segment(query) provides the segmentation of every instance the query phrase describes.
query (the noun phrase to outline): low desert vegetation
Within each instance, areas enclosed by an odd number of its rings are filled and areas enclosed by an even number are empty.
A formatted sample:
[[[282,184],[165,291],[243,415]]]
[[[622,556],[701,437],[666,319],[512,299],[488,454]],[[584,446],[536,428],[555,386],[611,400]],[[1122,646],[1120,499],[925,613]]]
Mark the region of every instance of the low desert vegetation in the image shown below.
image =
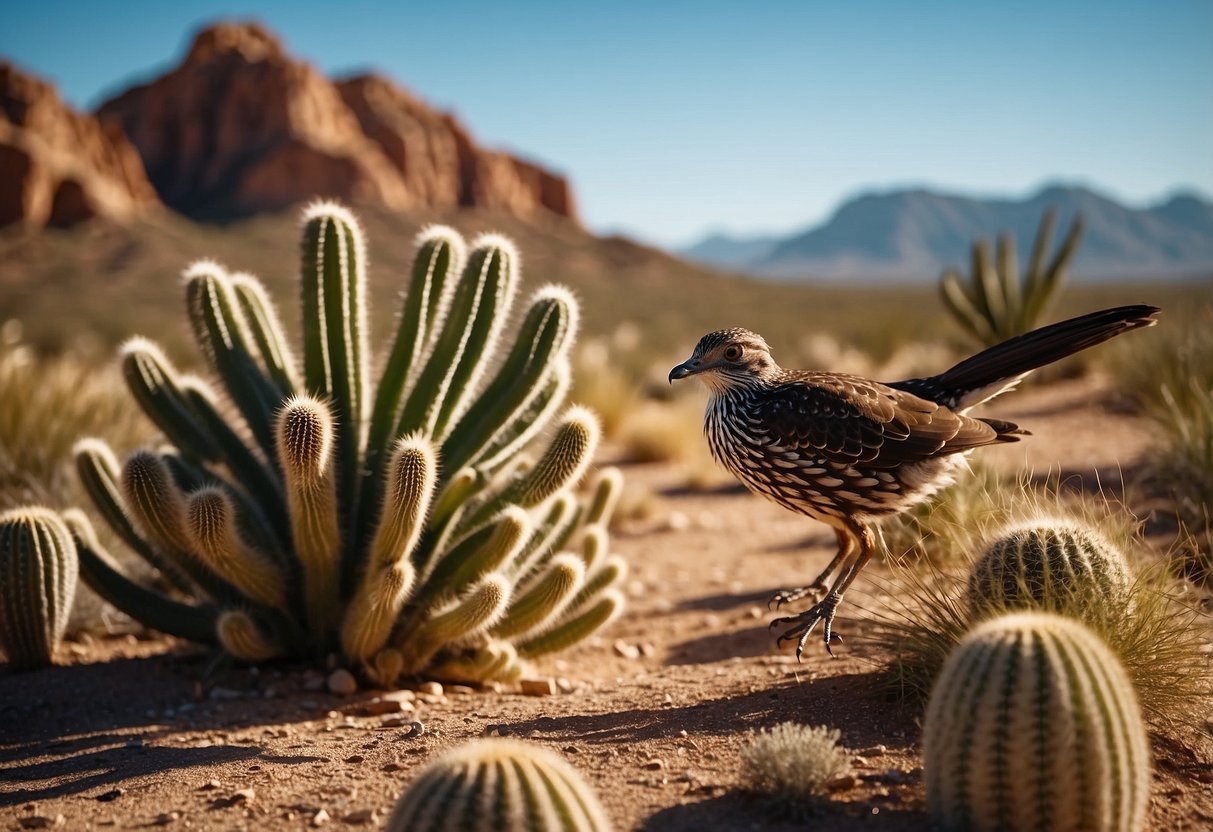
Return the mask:
[[[813,813],[827,798],[831,784],[850,772],[850,753],[839,744],[840,731],[822,726],[808,726],[788,721],[752,734],[740,750],[742,787],[747,790],[766,797],[782,812],[801,816]]]

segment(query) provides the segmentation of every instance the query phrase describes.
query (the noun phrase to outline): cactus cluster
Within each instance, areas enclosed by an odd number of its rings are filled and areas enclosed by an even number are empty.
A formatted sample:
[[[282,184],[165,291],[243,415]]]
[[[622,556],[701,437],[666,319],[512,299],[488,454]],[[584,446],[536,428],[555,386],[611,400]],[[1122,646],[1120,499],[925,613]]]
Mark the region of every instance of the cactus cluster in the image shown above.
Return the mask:
[[[1064,613],[1082,606],[1088,600],[1115,602],[1124,598],[1130,583],[1130,572],[1124,556],[1093,529],[1062,521],[1035,521],[1007,530],[991,542],[973,567],[969,577],[968,596],[976,617],[986,610],[1001,610],[1020,607],[1036,607]]]
[[[972,272],[966,285],[959,271],[953,268],[946,269],[940,277],[940,292],[945,305],[962,328],[982,344],[990,346],[1035,328],[1064,282],[1067,268],[1081,240],[1083,225],[1081,216],[1075,216],[1061,245],[1050,258],[1049,254],[1056,223],[1056,213],[1051,208],[1043,215],[1034,244],[1028,269],[1021,279],[1017,269],[1015,241],[1009,233],[998,236],[995,254],[991,257],[989,242],[984,237],[973,244],[971,254]]]
[[[74,601],[78,572],[76,547],[66,526],[55,512],[41,507],[29,507],[0,513],[0,643],[12,668],[33,668],[51,664],[55,649],[63,635]]]
[[[1144,827],[1150,780],[1150,757],[1147,737],[1132,685],[1108,648],[1081,623],[1049,613],[1029,612],[998,617],[979,626],[966,637],[948,659],[930,695],[924,726],[924,769],[928,810],[934,823],[944,830],[997,830],[1045,832],[1080,829],[1134,832]]]
[[[389,832],[438,832],[452,828],[472,832],[606,832],[611,828],[598,799],[577,771],[555,754],[536,745],[505,739],[494,739],[471,742],[438,758],[423,769],[399,800],[386,826]]]
[[[320,656],[339,648],[348,662],[382,685],[419,672],[477,682],[516,676],[526,659],[575,643],[611,619],[620,610],[624,562],[607,552],[606,527],[621,485],[618,471],[604,470],[584,501],[575,494],[599,441],[598,421],[585,408],[564,407],[579,307],[569,291],[557,285],[538,289],[519,319],[512,341],[503,337],[517,293],[518,255],[509,239],[485,234],[469,246],[449,227],[431,227],[419,236],[414,264],[377,387],[371,384],[364,244],[356,219],[341,206],[319,202],[304,213],[301,274],[302,350],[297,360],[266,290],[256,279],[204,260],[186,270],[185,291],[189,324],[220,390],[198,376],[181,373],[154,343],[135,337],[121,348],[122,371],[132,394],[173,447],[138,450],[121,462],[103,441],[85,438],[76,447],[77,469],[98,511],[123,541],[158,570],[173,590],[167,595],[132,582],[98,543],[82,514],[71,518],[85,581],[120,609],[165,633],[220,645],[238,659],[254,662],[281,656]]]

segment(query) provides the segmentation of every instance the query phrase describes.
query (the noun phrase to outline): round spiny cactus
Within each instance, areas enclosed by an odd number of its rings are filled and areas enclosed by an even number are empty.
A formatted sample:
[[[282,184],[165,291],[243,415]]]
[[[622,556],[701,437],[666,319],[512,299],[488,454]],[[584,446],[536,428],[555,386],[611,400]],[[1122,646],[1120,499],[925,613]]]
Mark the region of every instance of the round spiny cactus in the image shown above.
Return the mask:
[[[964,639],[948,659],[930,695],[923,733],[927,806],[933,821],[945,830],[1003,830],[1007,832],[1047,832],[1084,829],[1111,832],[1135,832],[1144,826],[1150,780],[1149,745],[1134,692],[1123,668],[1100,639],[1079,622],[1049,613],[1029,612],[1002,616],[983,623]]]
[[[1007,530],[991,543],[973,568],[969,580],[969,600],[976,612],[1029,606],[1064,612],[1089,599],[1115,599],[1123,596],[1129,586],[1130,574],[1125,557],[1096,531],[1067,521],[1037,521]]]
[[[398,801],[386,827],[391,832],[438,832],[452,828],[469,832],[605,832],[611,828],[599,801],[579,773],[554,753],[535,745],[506,739],[478,740],[445,754],[426,766]]]
[[[78,572],[76,548],[68,529],[56,513],[43,507],[30,507],[0,513],[0,642],[12,667],[31,668],[50,664],[68,621],[74,598]]]
[[[598,444],[598,422],[585,408],[565,407],[579,308],[569,290],[548,285],[535,292],[522,316],[513,315],[520,259],[512,243],[497,235],[479,236],[469,248],[451,228],[433,227],[422,233],[390,349],[381,364],[369,353],[364,240],[355,218],[342,207],[320,202],[304,211],[301,272],[302,350],[291,350],[269,295],[256,279],[201,260],[185,272],[188,321],[216,384],[180,373],[154,343],[134,337],[120,351],[124,377],[136,400],[175,447],[137,452],[122,463],[97,439],[77,443],[77,468],[96,509],[122,539],[175,587],[173,598],[129,579],[83,521],[73,526],[85,581],[128,614],[166,632],[222,646],[241,660],[321,656],[340,648],[349,667],[386,687],[405,674],[432,674],[469,682],[517,678],[527,659],[585,638],[617,614],[623,598],[615,589],[624,573],[606,533],[619,490],[618,472],[605,472],[586,498],[576,492]],[[383,366],[377,387],[371,386],[371,368]]]

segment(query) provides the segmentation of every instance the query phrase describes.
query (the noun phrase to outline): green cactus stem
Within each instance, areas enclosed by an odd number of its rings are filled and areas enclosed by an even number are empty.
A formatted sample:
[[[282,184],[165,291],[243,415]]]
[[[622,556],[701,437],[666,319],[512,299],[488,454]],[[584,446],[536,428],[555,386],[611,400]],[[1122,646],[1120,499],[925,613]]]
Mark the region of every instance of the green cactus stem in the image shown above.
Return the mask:
[[[283,647],[273,638],[264,632],[250,614],[240,610],[226,610],[219,615],[216,624],[216,633],[219,642],[224,649],[235,658],[242,661],[253,663],[263,662],[283,654]]]
[[[223,489],[216,487],[206,487],[189,495],[186,508],[187,524],[194,551],[219,575],[256,603],[279,608],[285,608],[287,583],[285,574],[271,559],[248,544],[237,527],[236,512],[231,500]]]
[[[442,646],[467,639],[492,626],[506,610],[510,600],[512,585],[506,577],[497,573],[491,573],[480,580],[460,599],[444,610],[434,612],[412,631],[406,643],[397,645],[405,657],[405,672],[414,672],[425,666]]]
[[[55,649],[63,636],[74,600],[78,571],[76,546],[67,527],[55,512],[39,505],[11,510],[0,514],[0,642],[11,666],[20,670],[52,664]]]
[[[950,655],[930,695],[924,726],[924,772],[928,810],[933,822],[943,830],[1059,830],[1090,829],[1136,832],[1144,828],[1151,778],[1149,743],[1132,686],[1115,657],[1096,635],[1074,620],[1047,613],[1015,613],[990,620],[974,629]]]
[[[581,558],[571,554],[563,554],[555,556],[540,574],[527,585],[520,586],[518,595],[511,603],[501,621],[492,628],[492,634],[500,638],[507,638],[541,628],[546,622],[558,616],[584,582],[585,566]]]
[[[624,603],[622,594],[611,588],[595,599],[591,598],[580,606],[570,605],[569,610],[556,625],[516,644],[519,658],[531,659],[567,648],[583,640],[605,626],[621,613]]]
[[[595,794],[577,771],[553,753],[533,744],[504,739],[475,741],[445,754],[424,768],[399,800],[387,824],[388,832],[440,832],[451,828],[469,832],[609,832],[610,825]]]

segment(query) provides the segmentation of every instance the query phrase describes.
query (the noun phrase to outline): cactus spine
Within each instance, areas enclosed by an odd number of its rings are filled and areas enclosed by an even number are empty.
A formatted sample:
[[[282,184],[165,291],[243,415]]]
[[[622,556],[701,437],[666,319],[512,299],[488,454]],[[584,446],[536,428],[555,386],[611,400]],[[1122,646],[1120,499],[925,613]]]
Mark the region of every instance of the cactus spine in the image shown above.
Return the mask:
[[[1035,328],[1064,282],[1067,268],[1081,239],[1083,224],[1081,216],[1075,216],[1064,240],[1057,252],[1046,262],[1056,222],[1056,212],[1050,209],[1043,215],[1034,245],[1029,269],[1021,280],[1016,267],[1014,239],[1008,234],[999,235],[995,257],[991,258],[988,241],[980,238],[972,247],[972,271],[966,287],[957,269],[946,269],[940,277],[940,292],[946,307],[966,331],[983,344],[992,345]]]
[[[1144,826],[1150,779],[1149,745],[1133,689],[1123,669],[1105,645],[1079,622],[1047,613],[1018,613],[989,620],[969,634],[948,659],[930,695],[924,727],[924,764],[928,809],[933,821],[943,829],[1004,830],[1140,830]]]
[[[1062,612],[1081,607],[1085,599],[1117,598],[1125,594],[1131,577],[1124,556],[1093,530],[1063,521],[1038,522],[1009,529],[991,543],[972,569],[968,590],[970,602],[975,612],[1031,606]]]
[[[599,432],[595,418],[582,408],[564,408],[579,308],[570,292],[544,286],[530,298],[512,334],[506,332],[518,284],[518,254],[509,240],[490,234],[477,239],[468,251],[457,232],[440,226],[423,232],[383,372],[372,390],[363,234],[347,209],[321,202],[305,210],[301,252],[302,347],[295,358],[269,294],[256,279],[202,260],[184,274],[188,319],[216,386],[178,371],[154,343],[134,338],[121,350],[122,367],[132,394],[176,448],[134,453],[121,465],[104,442],[83,439],[76,447],[77,469],[100,514],[132,549],[173,583],[180,596],[170,597],[132,581],[82,524],[75,531],[85,579],[109,601],[152,626],[203,642],[220,644],[238,658],[313,657],[339,647],[350,668],[386,685],[407,673],[449,673],[478,680],[516,678],[525,665],[515,642],[551,649],[587,636],[619,608],[607,531],[619,474],[606,472],[585,501],[575,491],[594,454]],[[526,453],[540,435],[550,436],[533,465]],[[579,535],[589,516],[595,529]]]
[[[398,801],[386,827],[391,832],[439,832],[448,828],[472,832],[606,832],[611,828],[599,801],[579,773],[554,753],[535,745],[504,739],[476,741],[447,753],[426,766]]]
[[[32,668],[51,664],[55,649],[63,635],[74,599],[78,572],[76,549],[70,532],[58,515],[45,507],[30,507],[0,513],[0,642],[13,668]]]

